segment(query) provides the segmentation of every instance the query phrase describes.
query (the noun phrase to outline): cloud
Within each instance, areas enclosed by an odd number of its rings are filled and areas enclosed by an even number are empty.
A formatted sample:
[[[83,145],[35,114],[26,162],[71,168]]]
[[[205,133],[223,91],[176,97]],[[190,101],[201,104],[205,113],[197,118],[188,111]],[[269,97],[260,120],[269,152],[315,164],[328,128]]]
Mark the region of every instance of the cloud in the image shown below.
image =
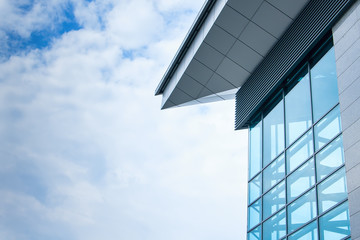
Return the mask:
[[[143,0],[125,1],[74,1],[74,16],[81,29],[65,32],[58,36],[45,48],[19,52],[0,63],[0,142],[1,181],[0,218],[0,237],[8,239],[222,239],[237,239],[244,235],[246,224],[246,199],[242,196],[246,188],[246,173],[240,174],[246,163],[247,140],[245,132],[233,132],[233,101],[160,111],[160,98],[153,96],[154,89],[186,33],[201,5],[201,1],[147,1]],[[24,36],[43,27],[50,26],[57,21],[51,13],[60,14],[59,19],[63,18],[58,9],[66,1],[33,2],[40,5],[38,13],[45,12],[43,16],[18,14],[18,6],[27,2],[0,1],[2,11],[9,9],[10,16],[20,22],[22,17],[34,18],[26,26],[15,30]]]

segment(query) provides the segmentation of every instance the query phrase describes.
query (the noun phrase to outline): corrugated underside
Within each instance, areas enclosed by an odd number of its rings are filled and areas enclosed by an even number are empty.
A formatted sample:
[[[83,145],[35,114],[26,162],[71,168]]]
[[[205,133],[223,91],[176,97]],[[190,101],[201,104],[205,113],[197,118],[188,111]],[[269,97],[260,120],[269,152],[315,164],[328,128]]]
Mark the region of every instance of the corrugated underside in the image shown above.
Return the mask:
[[[249,125],[249,119],[256,113],[259,108],[293,69],[306,55],[309,51],[331,28],[343,11],[345,11],[355,1],[351,0],[330,0],[324,1],[312,0],[304,9],[263,61],[236,94],[236,102],[235,125],[236,130],[244,128]]]

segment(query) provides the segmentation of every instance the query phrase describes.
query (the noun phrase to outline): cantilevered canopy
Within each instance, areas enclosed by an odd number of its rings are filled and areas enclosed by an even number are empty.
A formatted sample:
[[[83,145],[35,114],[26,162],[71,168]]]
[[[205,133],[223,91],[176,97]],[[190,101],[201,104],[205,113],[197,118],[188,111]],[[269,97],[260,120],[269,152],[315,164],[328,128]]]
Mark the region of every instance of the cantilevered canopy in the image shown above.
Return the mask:
[[[161,109],[173,107],[230,99],[234,98],[236,92],[250,76],[301,11],[309,0],[207,0],[177,53],[156,90],[155,95],[163,95]]]

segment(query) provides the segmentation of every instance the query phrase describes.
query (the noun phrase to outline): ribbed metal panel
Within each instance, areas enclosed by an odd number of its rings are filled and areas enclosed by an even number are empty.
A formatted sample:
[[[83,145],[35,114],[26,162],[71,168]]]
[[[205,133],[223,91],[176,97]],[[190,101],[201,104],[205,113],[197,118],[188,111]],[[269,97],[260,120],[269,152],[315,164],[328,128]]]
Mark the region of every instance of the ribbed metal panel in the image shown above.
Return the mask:
[[[298,17],[289,28],[246,82],[239,90],[236,95],[236,103],[235,126],[236,130],[247,127],[251,117],[282,82],[286,77],[303,59],[317,43],[331,28],[344,11],[350,7],[354,0],[311,0]]]

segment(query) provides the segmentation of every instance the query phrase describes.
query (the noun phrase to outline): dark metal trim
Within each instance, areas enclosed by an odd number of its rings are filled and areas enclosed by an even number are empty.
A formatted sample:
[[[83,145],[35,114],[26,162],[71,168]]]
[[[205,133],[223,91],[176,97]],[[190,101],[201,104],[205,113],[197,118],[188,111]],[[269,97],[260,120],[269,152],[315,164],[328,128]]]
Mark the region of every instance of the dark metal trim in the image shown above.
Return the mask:
[[[195,21],[186,36],[176,54],[165,73],[162,79],[157,87],[155,91],[155,95],[159,95],[163,93],[169,82],[185,55],[192,43],[199,31],[202,25],[210,12],[216,1],[217,0],[207,0],[200,11]]]
[[[236,95],[235,126],[235,130],[247,128],[249,126],[251,118],[274,92],[281,85],[288,75],[292,72],[319,42],[331,29],[337,21],[356,0],[329,0],[323,1],[311,0],[281,38],[275,45],[260,65],[256,69],[243,86],[239,90]]]

